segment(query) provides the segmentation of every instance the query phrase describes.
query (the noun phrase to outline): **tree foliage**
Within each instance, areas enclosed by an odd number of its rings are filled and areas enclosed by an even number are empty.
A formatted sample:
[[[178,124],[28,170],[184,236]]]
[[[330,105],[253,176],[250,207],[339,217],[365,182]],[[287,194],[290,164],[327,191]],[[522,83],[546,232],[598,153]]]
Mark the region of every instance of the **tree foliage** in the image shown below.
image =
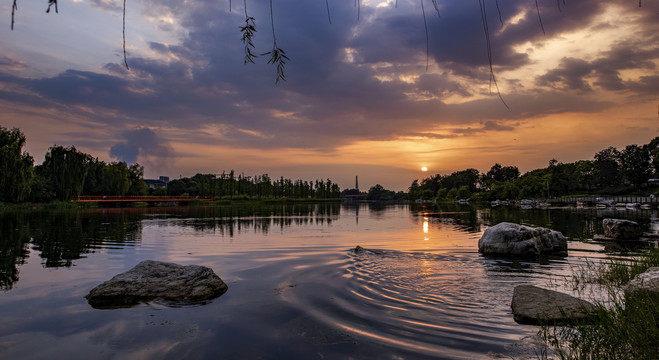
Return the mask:
[[[56,145],[49,148],[42,166],[42,173],[45,179],[51,183],[55,192],[55,199],[62,201],[69,201],[79,196],[82,190],[88,169],[88,164],[92,157],[79,151],[74,146],[66,147]]]
[[[628,145],[620,154],[620,160],[622,173],[625,178],[639,190],[648,180],[652,174],[651,155],[646,147],[635,145]]]
[[[22,150],[25,145],[26,139],[20,130],[15,128],[10,130],[0,126],[0,201],[17,203],[25,200],[30,192],[30,185],[33,175],[33,158],[26,152]]]
[[[213,174],[197,174],[192,177],[173,180],[168,183],[166,193],[170,195],[211,196],[215,198],[237,199],[244,198],[254,198],[258,199],[269,198],[316,198],[320,199],[339,198],[341,193],[339,186],[329,179],[323,179],[312,181],[286,179],[282,177],[275,181],[267,174],[248,176],[243,173],[236,175],[234,170],[217,175]]]
[[[382,185],[378,184],[370,188],[367,194],[367,200],[380,201],[390,201],[397,200],[397,194],[393,191],[385,189]]]
[[[614,147],[609,147],[596,153],[593,160],[580,160],[573,163],[562,163],[555,159],[549,160],[547,168],[533,170],[520,176],[518,168],[514,166],[503,166],[497,163],[486,173],[480,175],[474,168],[455,172],[449,175],[436,174],[421,180],[414,180],[408,191],[409,199],[429,199],[452,200],[459,198],[476,197],[483,200],[537,198],[547,198],[579,193],[608,194],[614,195],[642,191],[648,187],[648,181],[651,176],[659,177],[659,136],[644,145],[628,145],[621,152]]]

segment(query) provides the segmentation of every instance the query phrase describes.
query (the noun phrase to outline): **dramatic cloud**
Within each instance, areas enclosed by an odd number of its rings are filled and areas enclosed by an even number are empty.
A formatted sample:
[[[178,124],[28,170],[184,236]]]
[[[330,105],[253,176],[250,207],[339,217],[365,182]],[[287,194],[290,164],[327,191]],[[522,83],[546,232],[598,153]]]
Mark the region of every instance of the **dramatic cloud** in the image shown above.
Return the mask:
[[[127,131],[122,134],[125,140],[110,147],[110,156],[126,163],[131,164],[138,161],[138,157],[146,159],[155,158],[166,160],[174,155],[170,144],[166,141],[162,139],[152,130],[148,128],[138,128],[138,129]]]

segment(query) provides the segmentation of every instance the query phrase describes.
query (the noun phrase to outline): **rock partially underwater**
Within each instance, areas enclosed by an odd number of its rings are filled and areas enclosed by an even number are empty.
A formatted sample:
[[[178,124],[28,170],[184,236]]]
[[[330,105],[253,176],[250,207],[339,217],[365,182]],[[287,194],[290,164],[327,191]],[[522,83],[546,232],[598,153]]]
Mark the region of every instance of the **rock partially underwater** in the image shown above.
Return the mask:
[[[178,264],[148,260],[141,262],[129,271],[117,275],[92,289],[85,297],[93,308],[103,308],[128,307],[143,302],[155,301],[170,305],[179,306],[199,304],[217,297],[227,291],[228,287],[209,267],[194,265],[183,266]]]
[[[659,267],[651,267],[644,272],[635,276],[624,288],[624,292],[626,296],[634,295],[641,293],[645,293],[659,299]]]
[[[485,230],[478,243],[479,252],[488,255],[506,255],[522,257],[532,257],[545,254],[563,254],[567,252],[567,242],[563,234],[557,231],[540,227],[531,227],[514,223],[502,222]]]
[[[625,240],[630,240],[639,239],[642,235],[642,231],[640,226],[637,222],[621,219],[617,219],[607,218],[603,220],[604,235],[609,238]]]
[[[531,285],[520,285],[515,287],[511,306],[513,314],[514,320],[521,324],[530,324],[535,325],[543,323],[558,324],[578,320],[586,320],[592,318],[595,312],[595,306],[591,303],[560,292],[541,288]]]

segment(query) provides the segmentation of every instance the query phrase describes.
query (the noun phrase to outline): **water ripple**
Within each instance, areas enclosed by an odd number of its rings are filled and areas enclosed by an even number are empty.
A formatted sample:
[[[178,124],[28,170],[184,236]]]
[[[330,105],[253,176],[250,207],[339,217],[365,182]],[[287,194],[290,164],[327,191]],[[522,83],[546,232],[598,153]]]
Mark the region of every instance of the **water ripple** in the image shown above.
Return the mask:
[[[358,253],[348,251],[340,265],[335,261],[329,266],[305,269],[304,282],[286,294],[286,299],[327,325],[365,338],[392,349],[407,351],[417,357],[468,358],[480,357],[489,352],[505,352],[504,345],[515,341],[526,335],[536,333],[533,328],[524,329],[514,322],[510,313],[510,303],[513,287],[520,282],[519,272],[513,282],[508,276],[491,271],[494,266],[475,252],[455,254],[437,254],[377,250]],[[542,266],[535,267],[542,271]]]

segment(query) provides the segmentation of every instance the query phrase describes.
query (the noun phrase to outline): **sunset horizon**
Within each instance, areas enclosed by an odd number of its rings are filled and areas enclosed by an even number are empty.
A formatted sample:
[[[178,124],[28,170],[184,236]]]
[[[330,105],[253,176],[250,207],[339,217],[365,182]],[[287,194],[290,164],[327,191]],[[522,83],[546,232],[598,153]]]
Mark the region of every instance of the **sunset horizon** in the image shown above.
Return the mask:
[[[659,5],[589,1],[560,5],[547,1],[537,9],[531,0],[486,4],[485,15],[487,19],[495,84],[491,81],[485,32],[478,3],[437,2],[440,17],[429,2],[423,10],[417,1],[361,1],[358,10],[353,4],[274,2],[271,25],[268,4],[247,2],[247,13],[255,19],[255,64],[243,64],[245,47],[240,38],[246,15],[242,2],[191,2],[128,1],[126,11],[127,70],[124,64],[122,42],[122,9],[120,1],[76,1],[60,5],[59,13],[45,13],[45,4],[19,1],[12,32],[10,3],[3,5],[0,26],[6,34],[0,41],[0,126],[19,129],[27,136],[26,149],[39,165],[52,145],[72,146],[105,162],[120,161],[144,165],[144,178],[175,178],[234,170],[238,173],[309,180],[330,178],[343,189],[352,188],[357,175],[364,191],[377,184],[395,191],[406,190],[415,179],[473,168],[485,174],[495,163],[518,167],[521,173],[545,167],[552,158],[564,163],[593,159],[594,154],[611,146],[621,149],[630,144],[645,145],[659,134],[658,106],[659,82],[659,34],[655,31]],[[285,79],[275,85],[276,69],[264,54],[273,49],[273,24],[278,48],[286,50]]]

